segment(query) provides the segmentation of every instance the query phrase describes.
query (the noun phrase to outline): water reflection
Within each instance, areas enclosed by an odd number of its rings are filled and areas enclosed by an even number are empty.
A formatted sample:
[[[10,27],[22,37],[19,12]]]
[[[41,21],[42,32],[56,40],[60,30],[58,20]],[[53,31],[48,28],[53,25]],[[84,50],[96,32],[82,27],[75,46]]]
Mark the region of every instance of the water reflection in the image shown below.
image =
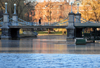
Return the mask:
[[[64,37],[64,35],[62,36],[58,35],[60,36],[54,35],[49,35],[47,36],[39,36],[36,38],[22,38],[19,40],[0,40],[0,52],[3,53],[1,52],[8,53],[68,53],[66,54],[70,53],[73,54],[71,53],[78,54],[100,54],[100,48],[99,41],[98,41],[95,43],[88,43],[85,45],[75,45],[74,40],[66,40],[66,34]]]
[[[19,41],[21,40],[12,40],[14,41],[10,40],[1,40],[1,43],[2,47],[8,47],[6,48],[13,47],[19,47]]]

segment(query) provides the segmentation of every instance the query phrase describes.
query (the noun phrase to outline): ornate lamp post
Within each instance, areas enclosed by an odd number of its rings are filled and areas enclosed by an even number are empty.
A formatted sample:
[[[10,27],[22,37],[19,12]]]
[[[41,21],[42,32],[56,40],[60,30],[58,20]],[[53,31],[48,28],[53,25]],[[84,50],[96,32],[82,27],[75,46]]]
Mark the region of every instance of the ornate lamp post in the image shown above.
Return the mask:
[[[77,13],[79,13],[79,3],[77,3]]]
[[[5,4],[5,14],[7,14],[7,1]]]
[[[14,4],[14,14],[16,14],[16,4]]]
[[[71,13],[73,13],[72,9],[72,5],[73,3],[71,1]]]

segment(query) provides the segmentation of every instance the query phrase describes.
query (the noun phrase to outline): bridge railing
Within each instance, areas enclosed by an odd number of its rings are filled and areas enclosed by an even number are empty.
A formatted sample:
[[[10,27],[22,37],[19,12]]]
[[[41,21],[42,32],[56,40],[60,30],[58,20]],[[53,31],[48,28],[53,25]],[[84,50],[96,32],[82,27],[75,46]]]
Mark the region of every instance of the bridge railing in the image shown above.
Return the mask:
[[[24,24],[23,23],[26,25],[33,26],[35,24],[32,22],[28,22],[23,20],[19,18],[17,19],[22,22],[19,23],[22,24],[20,23]]]
[[[9,24],[11,27],[15,21],[18,25],[19,26],[27,26],[25,25],[29,26],[33,26],[33,23],[32,22],[28,22],[23,20],[19,18],[18,17],[18,21],[16,21],[11,18],[8,20],[10,21]]]
[[[18,18],[18,21],[13,20],[13,18],[10,18],[9,21],[9,26],[13,26],[13,23],[15,23],[19,26],[39,26],[39,24],[37,24],[34,22],[29,22],[25,21],[22,19]],[[58,22],[54,22],[54,23],[50,25],[46,23],[46,24],[40,26],[63,26],[68,25],[68,17]],[[67,21],[66,22],[66,20],[67,20]]]
[[[68,25],[68,21],[64,21],[66,22],[58,23],[53,23],[52,26],[63,26]]]
[[[96,22],[85,20],[87,19],[81,18],[81,22],[82,21],[81,23],[95,23]]]
[[[9,25],[12,26],[15,21],[17,24],[18,25],[20,25],[20,23],[23,25],[26,25],[23,23],[19,22],[21,21],[16,21],[11,18],[8,20],[10,20]]]
[[[96,23],[92,21],[89,21],[81,17],[80,19],[76,17],[75,18],[75,19],[80,20],[81,23]]]
[[[68,22],[69,17],[66,18],[58,22],[56,22],[50,25],[54,26],[61,25],[66,23],[67,26],[68,24]],[[67,21],[65,21],[66,19]],[[63,21],[64,21],[64,22],[63,23]]]
[[[28,25],[28,22],[25,21],[19,18],[18,17],[19,22],[17,22],[21,25]]]

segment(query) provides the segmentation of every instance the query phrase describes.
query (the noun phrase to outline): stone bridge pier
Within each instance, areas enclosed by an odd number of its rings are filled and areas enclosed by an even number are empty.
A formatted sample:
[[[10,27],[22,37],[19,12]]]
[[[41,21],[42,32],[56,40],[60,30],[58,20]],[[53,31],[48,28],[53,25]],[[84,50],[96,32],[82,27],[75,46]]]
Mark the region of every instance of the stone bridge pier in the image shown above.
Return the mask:
[[[1,30],[2,28],[2,32],[1,39],[5,39],[16,38],[20,38],[19,33],[19,28],[12,28],[8,27],[11,26],[11,25],[9,21],[9,14],[7,12],[7,3],[5,3],[5,13],[3,15],[3,24]],[[12,24],[13,26],[17,26],[18,24],[17,25],[18,18],[16,12],[16,4],[14,4],[14,13],[12,18],[13,20]]]
[[[9,25],[10,27],[9,18],[9,14],[4,14],[3,17],[3,24],[1,30],[2,28],[2,32],[1,39],[5,39],[16,38],[20,38],[19,32],[19,28],[10,28]],[[16,25],[15,21],[13,26],[17,26]],[[12,20],[17,19],[13,17],[17,17],[16,16],[12,17],[15,19]],[[13,23],[13,22],[12,21],[12,23]]]
[[[9,25],[9,17],[8,13],[5,13],[3,16],[3,24],[1,30],[2,28],[2,32],[1,39],[7,39],[11,38],[10,29],[8,25]]]
[[[20,38],[19,31],[20,28],[10,28],[10,34],[12,39]],[[13,24],[10,26],[18,26],[18,17],[16,13],[16,4],[14,4],[14,13],[12,17],[13,20],[11,24]]]
[[[82,37],[82,28],[77,28],[75,27],[75,23],[81,23],[81,19],[79,18],[81,18],[81,14],[79,12],[79,4],[77,4],[77,13],[75,13],[77,14],[73,13],[72,8],[72,2],[71,4],[71,12],[69,14],[69,20],[68,27],[66,27],[67,31],[67,38],[70,39],[74,39],[76,37]]]

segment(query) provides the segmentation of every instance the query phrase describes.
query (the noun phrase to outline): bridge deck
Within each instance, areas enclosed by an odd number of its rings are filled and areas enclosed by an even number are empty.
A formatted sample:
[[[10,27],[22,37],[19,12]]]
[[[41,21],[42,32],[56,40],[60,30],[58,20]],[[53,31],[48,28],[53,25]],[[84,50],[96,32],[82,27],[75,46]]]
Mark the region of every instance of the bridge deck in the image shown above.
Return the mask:
[[[84,28],[84,27],[95,28],[100,28],[100,23],[75,23],[75,27]]]
[[[66,28],[68,26],[8,26],[11,28]]]

